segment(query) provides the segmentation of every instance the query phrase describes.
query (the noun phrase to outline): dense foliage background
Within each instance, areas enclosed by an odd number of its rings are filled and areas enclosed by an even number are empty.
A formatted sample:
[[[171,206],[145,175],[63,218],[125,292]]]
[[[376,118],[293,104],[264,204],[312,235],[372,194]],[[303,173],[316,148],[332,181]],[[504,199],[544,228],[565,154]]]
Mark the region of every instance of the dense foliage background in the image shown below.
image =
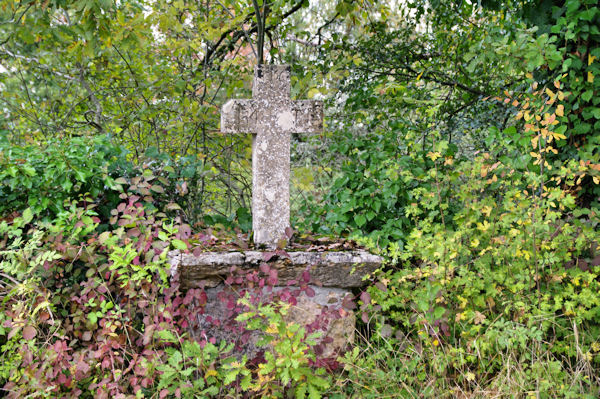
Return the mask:
[[[595,0],[479,2],[341,0],[330,2],[295,0],[217,1],[5,0],[0,3],[0,348],[0,386],[9,397],[385,397],[598,397],[600,393],[600,37],[600,10]],[[189,334],[207,299],[204,290],[180,290],[177,279],[168,278],[168,250],[208,250],[245,236],[251,225],[251,137],[219,134],[219,108],[228,98],[249,98],[252,70],[263,49],[265,62],[292,64],[292,97],[322,99],[327,103],[324,133],[293,138],[292,220],[298,236],[311,233],[354,238],[385,257],[386,263],[363,293],[356,293],[359,338],[353,349],[335,360],[323,358],[315,326],[287,325],[285,315],[296,293],[260,298],[252,286],[277,284],[268,264],[246,277],[231,276],[229,283],[248,293],[244,300],[226,298],[234,331],[261,330],[266,334],[262,355],[252,360],[233,356],[243,342],[218,342],[207,332]]]

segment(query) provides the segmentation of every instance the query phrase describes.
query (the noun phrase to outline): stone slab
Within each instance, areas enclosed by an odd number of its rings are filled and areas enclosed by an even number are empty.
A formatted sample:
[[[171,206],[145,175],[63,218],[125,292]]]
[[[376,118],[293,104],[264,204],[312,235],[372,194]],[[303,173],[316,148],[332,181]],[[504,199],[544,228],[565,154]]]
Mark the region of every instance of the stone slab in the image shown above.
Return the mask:
[[[285,284],[293,280],[299,280],[303,272],[308,268],[311,275],[311,281],[318,282],[324,287],[352,288],[364,285],[363,277],[379,268],[382,263],[382,258],[363,250],[336,252],[308,252],[304,251],[288,252],[289,257],[279,257],[270,259],[269,266],[278,270],[279,284]],[[169,254],[172,273],[179,272],[182,287],[186,288],[199,287],[202,283],[206,286],[215,286],[228,275],[232,266],[243,269],[258,268],[264,261],[264,252],[260,251],[232,252],[206,252],[198,255],[188,254],[174,251]]]

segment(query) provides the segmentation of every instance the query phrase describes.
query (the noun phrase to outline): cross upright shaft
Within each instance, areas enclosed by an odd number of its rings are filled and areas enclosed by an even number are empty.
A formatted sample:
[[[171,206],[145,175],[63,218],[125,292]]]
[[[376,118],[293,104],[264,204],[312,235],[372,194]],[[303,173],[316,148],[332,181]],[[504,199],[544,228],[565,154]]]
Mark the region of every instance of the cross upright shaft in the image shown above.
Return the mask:
[[[290,142],[292,133],[317,133],[322,131],[323,117],[323,105],[321,101],[307,100],[291,101],[290,96],[290,67],[283,65],[258,65],[255,69],[253,88],[253,100],[230,100],[222,106],[221,123],[221,132],[226,133],[253,133],[252,166],[252,207],[254,242],[258,245],[263,244],[269,247],[275,246],[278,240],[282,238],[290,222],[289,180],[290,176]]]

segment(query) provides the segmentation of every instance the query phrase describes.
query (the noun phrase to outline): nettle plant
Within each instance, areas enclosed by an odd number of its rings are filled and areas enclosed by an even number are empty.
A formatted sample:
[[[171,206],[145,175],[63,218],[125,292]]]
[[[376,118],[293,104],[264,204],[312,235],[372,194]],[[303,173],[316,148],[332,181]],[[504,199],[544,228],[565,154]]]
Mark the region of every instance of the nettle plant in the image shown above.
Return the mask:
[[[32,208],[0,219],[0,310],[0,349],[3,361],[0,367],[0,384],[8,397],[22,397],[33,394],[45,397],[233,397],[262,395],[283,396],[292,391],[298,397],[318,397],[331,383],[324,370],[336,364],[318,355],[329,340],[316,338],[330,321],[344,313],[339,310],[327,310],[310,325],[301,327],[285,317],[286,309],[294,304],[299,294],[313,295],[308,271],[295,288],[273,289],[278,282],[276,271],[269,266],[267,257],[259,271],[235,271],[225,280],[228,290],[220,298],[228,311],[222,320],[211,319],[204,314],[208,294],[202,289],[179,290],[178,276],[171,276],[167,253],[172,249],[187,250],[199,244],[208,245],[201,235],[192,235],[190,227],[177,218],[170,219],[156,207],[164,190],[162,181],[148,169],[134,177],[116,179],[115,184],[121,185],[120,201],[105,220],[97,211],[94,199],[89,197],[66,201],[54,219],[45,222]],[[235,356],[249,341],[249,329],[258,330],[262,335],[258,353],[251,359]],[[201,319],[241,334],[230,343],[218,341],[210,329],[201,330]],[[286,256],[282,250],[268,256]]]

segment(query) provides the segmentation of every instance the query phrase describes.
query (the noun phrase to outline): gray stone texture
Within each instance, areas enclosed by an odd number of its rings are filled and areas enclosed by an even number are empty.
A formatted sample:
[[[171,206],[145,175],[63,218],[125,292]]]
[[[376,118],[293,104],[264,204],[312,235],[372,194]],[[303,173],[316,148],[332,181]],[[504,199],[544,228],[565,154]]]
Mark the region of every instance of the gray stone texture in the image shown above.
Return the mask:
[[[292,280],[301,281],[303,271],[310,270],[311,286],[315,293],[314,297],[309,297],[304,293],[297,298],[298,303],[291,309],[287,317],[289,321],[305,326],[313,322],[323,312],[339,311],[344,317],[332,319],[326,329],[322,338],[331,338],[331,342],[324,347],[324,352],[319,357],[335,357],[337,353],[341,353],[354,339],[355,316],[353,312],[343,310],[342,303],[345,296],[351,293],[350,288],[362,286],[364,276],[380,267],[383,259],[364,250],[339,252],[288,252],[289,257],[274,257],[269,260],[269,266],[278,270],[278,283],[283,287],[275,287],[275,291],[281,289]],[[173,251],[168,254],[172,275],[178,272],[182,288],[206,287],[208,299],[205,315],[199,321],[199,330],[206,330],[219,341],[235,342],[239,338],[236,333],[223,328],[216,328],[205,318],[223,319],[227,311],[225,305],[217,299],[217,294],[226,288],[222,282],[231,271],[232,266],[241,269],[257,269],[264,260],[265,251],[228,252],[208,252],[195,255]],[[254,345],[260,336],[258,332],[253,332],[250,341],[239,354],[245,354],[251,358],[260,350]]]
[[[340,252],[289,252],[289,258],[285,257],[272,258],[269,262],[270,267],[277,269],[279,284],[285,284],[293,280],[299,280],[304,270],[309,269],[312,281],[317,282],[325,287],[335,287],[346,288],[359,287],[363,285],[363,277],[380,267],[383,259],[364,250],[355,250]],[[171,260],[172,272],[179,271],[182,287],[187,288],[197,287],[203,284],[210,287],[219,284],[229,272],[232,266],[242,269],[257,268],[264,262],[263,252],[259,251],[235,252],[206,252],[196,256],[192,254],[183,254],[175,251],[170,254]]]
[[[290,166],[290,142],[292,133],[316,133],[322,131],[323,121],[323,102],[310,100],[290,101],[290,67],[285,65],[258,65],[255,69],[253,85],[253,100],[230,100],[222,106],[221,123],[221,132],[226,133],[253,133],[252,166],[253,185],[252,190],[252,209],[254,240],[256,244],[273,248],[284,235],[290,219],[289,188]]]

